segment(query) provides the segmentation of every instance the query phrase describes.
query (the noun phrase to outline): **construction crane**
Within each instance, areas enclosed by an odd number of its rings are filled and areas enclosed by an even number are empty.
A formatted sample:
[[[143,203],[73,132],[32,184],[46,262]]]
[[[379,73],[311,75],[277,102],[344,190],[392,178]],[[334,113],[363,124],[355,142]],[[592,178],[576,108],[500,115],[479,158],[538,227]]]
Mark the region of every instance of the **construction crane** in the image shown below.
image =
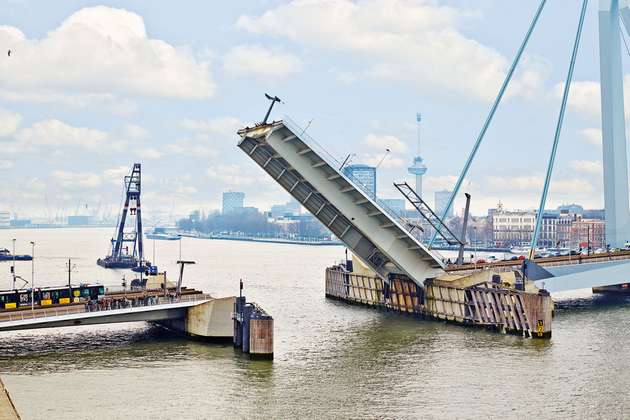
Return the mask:
[[[143,237],[141,211],[141,167],[140,163],[134,163],[131,174],[124,177],[125,200],[119,222],[116,229],[116,237],[111,239],[111,253],[103,259],[98,259],[97,264],[105,268],[129,268],[137,270],[142,270],[144,261],[143,254]],[[125,229],[128,217],[130,219],[129,228]]]

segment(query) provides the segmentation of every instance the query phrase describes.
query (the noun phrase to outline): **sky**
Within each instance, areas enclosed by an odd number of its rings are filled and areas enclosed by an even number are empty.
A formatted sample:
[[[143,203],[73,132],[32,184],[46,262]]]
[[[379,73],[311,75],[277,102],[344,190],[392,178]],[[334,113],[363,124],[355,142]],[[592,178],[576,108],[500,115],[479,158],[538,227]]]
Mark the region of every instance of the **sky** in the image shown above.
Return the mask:
[[[0,3],[0,74],[0,176],[3,182],[0,209],[24,216],[48,218],[76,214],[115,215],[121,200],[122,178],[136,161],[143,164],[143,211],[155,219],[170,219],[198,209],[209,211],[220,208],[222,191],[235,190],[246,192],[246,205],[263,209],[289,200],[290,196],[237,148],[237,129],[261,121],[268,106],[265,92],[279,96],[284,101],[274,109],[273,119],[288,117],[308,129],[309,134],[340,160],[355,152],[354,163],[376,164],[388,147],[391,151],[378,171],[378,195],[384,198],[400,198],[392,182],[413,179],[406,171],[417,151],[415,113],[422,112],[421,153],[428,167],[423,190],[431,205],[434,191],[453,187],[539,2],[484,0],[256,0],[223,2],[147,0],[109,1],[58,0],[51,2],[28,0],[5,0]],[[577,2],[548,2],[518,70],[461,190],[472,194],[471,212],[481,215],[501,201],[506,208],[534,209],[538,206],[580,9]],[[590,2],[547,207],[576,202],[588,208],[603,208],[597,2]],[[457,199],[454,209],[459,212],[464,200]],[[622,51],[626,70],[630,53]]]

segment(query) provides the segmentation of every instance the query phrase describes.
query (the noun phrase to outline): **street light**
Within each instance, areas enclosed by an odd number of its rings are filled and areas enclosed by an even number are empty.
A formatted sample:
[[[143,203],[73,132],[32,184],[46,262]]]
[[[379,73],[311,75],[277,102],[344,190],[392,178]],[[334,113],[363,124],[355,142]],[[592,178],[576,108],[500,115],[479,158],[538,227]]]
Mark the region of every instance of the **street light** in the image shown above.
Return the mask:
[[[35,254],[34,250],[35,246],[35,242],[31,240],[30,244],[32,245],[32,263],[31,284],[31,291],[32,289],[31,296],[31,308],[33,312],[34,310],[34,296],[35,290],[34,277],[35,267],[34,269],[35,258]]]
[[[15,291],[15,286],[16,276],[15,272],[16,244],[16,239],[14,238],[12,239],[13,247],[13,258],[11,271],[12,273],[13,284],[13,288]]]
[[[378,169],[385,159],[389,154],[392,151],[388,148],[387,148],[383,156],[376,166],[375,165],[375,169]]]

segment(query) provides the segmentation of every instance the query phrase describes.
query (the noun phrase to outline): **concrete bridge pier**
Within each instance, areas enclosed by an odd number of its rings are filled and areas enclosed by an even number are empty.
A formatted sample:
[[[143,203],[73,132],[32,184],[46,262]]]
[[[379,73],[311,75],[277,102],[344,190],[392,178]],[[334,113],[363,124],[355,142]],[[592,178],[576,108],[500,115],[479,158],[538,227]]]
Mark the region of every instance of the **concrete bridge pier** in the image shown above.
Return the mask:
[[[232,312],[234,305],[235,297],[226,297],[213,299],[201,304],[187,308],[185,316],[180,318],[155,321],[155,323],[170,329],[184,333],[190,336],[215,341],[232,341],[233,335]]]

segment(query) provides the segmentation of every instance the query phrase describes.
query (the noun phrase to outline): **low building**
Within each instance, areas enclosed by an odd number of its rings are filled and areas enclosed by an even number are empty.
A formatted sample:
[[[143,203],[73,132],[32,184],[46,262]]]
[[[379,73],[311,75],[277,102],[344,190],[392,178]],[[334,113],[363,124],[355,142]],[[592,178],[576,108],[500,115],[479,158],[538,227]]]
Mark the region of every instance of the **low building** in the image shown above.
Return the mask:
[[[511,211],[502,210],[493,212],[492,218],[493,240],[496,246],[502,247],[515,246],[527,246],[531,244],[536,220],[536,211],[525,211],[521,210]]]
[[[67,224],[70,226],[86,226],[90,224],[90,216],[80,215],[75,215],[73,216],[68,216],[67,220]]]
[[[280,204],[272,205],[270,212],[272,218],[277,219],[284,217],[298,215],[301,213],[301,206],[299,202],[295,200],[293,200],[284,204]]]
[[[10,226],[13,227],[27,227],[31,225],[32,223],[33,222],[29,219],[12,219],[10,222]]]
[[[560,245],[558,239],[558,226],[560,217],[560,213],[557,211],[550,211],[546,210],[543,214],[538,242],[538,246],[547,248],[550,247],[557,247]]]
[[[571,232],[572,248],[579,248],[586,249],[590,247],[591,249],[602,248],[606,248],[605,227],[605,221],[597,219],[589,219],[578,217],[572,224]]]

